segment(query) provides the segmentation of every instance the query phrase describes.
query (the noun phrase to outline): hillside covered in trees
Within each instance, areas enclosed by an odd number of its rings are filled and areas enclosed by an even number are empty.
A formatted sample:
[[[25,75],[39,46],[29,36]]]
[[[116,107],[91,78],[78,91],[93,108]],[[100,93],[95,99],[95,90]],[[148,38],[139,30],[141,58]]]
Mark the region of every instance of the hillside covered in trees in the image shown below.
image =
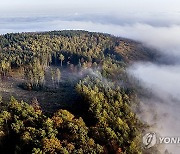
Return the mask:
[[[1,153],[34,153],[38,154],[45,153],[60,153],[64,154],[73,153],[82,153],[86,154],[90,153],[121,154],[136,154],[144,152],[141,146],[141,134],[145,126],[132,111],[132,106],[138,105],[138,99],[136,93],[136,85],[127,74],[126,69],[131,63],[138,61],[154,61],[157,54],[152,50],[145,47],[140,43],[106,34],[83,31],[54,31],[50,32],[5,34],[0,36],[0,92],[1,96],[0,103],[0,149]]]

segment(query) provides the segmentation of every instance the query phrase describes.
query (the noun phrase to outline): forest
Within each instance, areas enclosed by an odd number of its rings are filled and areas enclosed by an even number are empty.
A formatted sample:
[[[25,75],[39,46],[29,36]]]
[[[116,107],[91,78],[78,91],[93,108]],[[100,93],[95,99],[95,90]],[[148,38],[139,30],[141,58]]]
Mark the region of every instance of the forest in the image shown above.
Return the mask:
[[[140,121],[132,109],[138,105],[137,83],[128,75],[126,70],[128,66],[134,62],[141,61],[154,61],[159,56],[155,51],[144,46],[140,43],[135,41],[106,34],[77,30],[65,30],[60,31],[21,33],[15,33],[0,35],[0,104],[0,152],[6,154],[16,153],[53,154],[58,153],[67,154],[71,153],[84,154],[140,154],[144,151],[141,141],[142,133],[148,126]]]

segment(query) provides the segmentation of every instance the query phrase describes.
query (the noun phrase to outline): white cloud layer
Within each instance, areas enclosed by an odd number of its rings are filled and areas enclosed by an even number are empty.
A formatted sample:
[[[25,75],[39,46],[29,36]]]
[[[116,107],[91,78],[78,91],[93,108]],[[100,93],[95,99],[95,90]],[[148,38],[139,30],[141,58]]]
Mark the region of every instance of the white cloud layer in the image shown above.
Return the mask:
[[[142,112],[138,113],[138,114],[142,120],[153,126],[152,127],[151,130],[154,131],[164,137],[179,137],[180,135],[180,122],[179,124],[180,118],[180,65],[160,65],[149,63],[139,63],[129,68],[129,70],[130,74],[136,77],[140,81],[142,86],[149,89],[156,97],[145,98],[141,98],[141,108]],[[172,145],[167,145],[164,147],[174,154],[178,154],[180,150],[180,147],[177,145]]]

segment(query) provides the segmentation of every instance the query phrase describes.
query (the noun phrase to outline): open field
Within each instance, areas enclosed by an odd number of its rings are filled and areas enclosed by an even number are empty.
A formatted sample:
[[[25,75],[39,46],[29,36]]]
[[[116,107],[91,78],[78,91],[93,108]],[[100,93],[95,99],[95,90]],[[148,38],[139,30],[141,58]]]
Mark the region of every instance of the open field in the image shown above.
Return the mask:
[[[14,96],[17,100],[21,101],[22,100],[28,103],[32,103],[31,102],[33,98],[37,98],[38,101],[43,110],[49,112],[55,111],[60,108],[71,108],[72,104],[76,101],[77,95],[75,91],[75,81],[75,77],[72,73],[68,73],[62,70],[61,75],[61,79],[58,87],[55,88],[52,86],[50,81],[46,81],[46,85],[47,85],[46,89],[40,91],[36,91],[32,90],[31,91],[22,89],[19,85],[26,81],[19,74],[19,72],[15,73],[16,72],[12,72],[13,76],[10,76],[0,81],[0,92],[2,96],[4,101],[9,101],[11,96]]]

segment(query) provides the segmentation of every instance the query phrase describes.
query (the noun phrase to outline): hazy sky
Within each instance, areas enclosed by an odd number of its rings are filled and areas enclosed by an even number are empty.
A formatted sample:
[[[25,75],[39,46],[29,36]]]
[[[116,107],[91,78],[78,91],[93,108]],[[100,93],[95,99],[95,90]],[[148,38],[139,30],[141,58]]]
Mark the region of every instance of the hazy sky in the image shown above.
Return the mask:
[[[29,31],[36,31],[68,29],[83,29],[93,31],[97,31],[111,33],[117,35],[121,35],[121,31],[116,30],[122,28],[117,26],[135,26],[135,24],[145,24],[155,27],[153,26],[163,27],[167,26],[168,27],[176,25],[180,25],[180,1],[178,0],[115,0],[50,0],[0,0],[0,33],[14,32]],[[95,24],[97,25],[97,30],[95,25]],[[115,28],[115,31],[111,30]]]
[[[147,12],[179,12],[180,1],[178,0],[125,0],[127,1],[121,0],[69,0],[19,0],[1,0],[0,11],[2,13],[8,13],[8,14],[13,12],[32,13],[47,13],[60,12],[65,9],[70,12],[76,11],[79,12],[83,11],[84,12],[89,11],[104,12],[108,13],[110,11],[119,13],[124,11],[125,12],[132,12],[136,11],[140,12],[144,11]]]
[[[110,33],[116,35],[121,35],[125,36],[123,30],[130,27],[135,27],[139,24],[148,25],[155,27],[171,27],[176,25],[180,25],[180,1],[178,0],[114,0],[59,0],[0,0],[0,33],[14,32],[31,31],[37,31],[69,29],[81,29],[93,31],[97,31]]]
[[[0,16],[3,17],[11,16],[12,17],[19,16],[23,17],[24,16],[47,16],[54,15],[52,16],[85,15],[97,15],[95,16],[101,15],[110,16],[114,18],[123,17],[135,18],[133,20],[138,21],[139,18],[143,19],[148,18],[160,19],[161,18],[169,18],[170,15],[172,20],[177,19],[180,13],[180,0],[125,0],[127,1],[121,0],[64,0],[27,0],[0,0]]]

